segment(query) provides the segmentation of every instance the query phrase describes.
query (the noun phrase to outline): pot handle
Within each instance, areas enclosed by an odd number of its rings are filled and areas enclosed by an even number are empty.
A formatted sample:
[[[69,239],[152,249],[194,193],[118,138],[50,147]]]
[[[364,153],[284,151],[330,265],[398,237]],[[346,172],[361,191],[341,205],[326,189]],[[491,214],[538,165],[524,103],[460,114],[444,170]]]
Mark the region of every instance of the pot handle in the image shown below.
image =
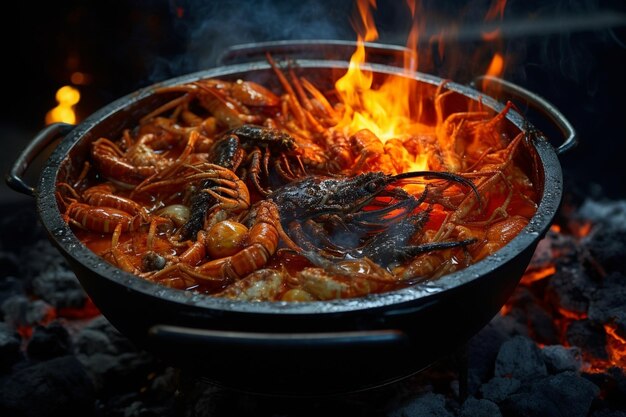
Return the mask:
[[[32,140],[21,153],[12,166],[5,179],[8,186],[14,190],[23,194],[31,196],[35,196],[35,190],[33,186],[28,185],[22,176],[29,166],[32,161],[47,147],[56,139],[60,136],[65,136],[68,132],[74,128],[74,125],[63,123],[53,123],[41,130]]]
[[[407,335],[399,330],[380,330],[304,333],[257,333],[237,331],[201,329],[159,324],[151,327],[148,332],[149,337],[154,339],[158,342],[169,342],[179,344],[185,344],[189,343],[194,345],[217,346],[232,348],[263,347],[270,349],[280,348],[299,349],[310,349],[312,345],[318,348],[332,348],[357,345],[364,346],[398,345],[408,341]]]
[[[305,40],[287,41],[283,40],[234,45],[226,49],[217,59],[217,65],[237,64],[261,60],[266,61],[266,52],[275,57],[283,56],[291,58],[335,60],[349,61],[356,48],[357,43],[353,41],[335,40]],[[365,49],[368,57],[368,63],[376,63],[404,67],[405,60],[416,60],[417,56],[415,52],[408,48],[396,45],[364,42]]]
[[[545,116],[559,129],[565,139],[561,145],[556,148],[556,153],[560,155],[576,146],[578,141],[578,136],[573,126],[556,107],[542,97],[518,85],[497,77],[491,76],[478,76],[470,84],[475,88],[484,91],[485,82],[496,84],[507,94],[515,98],[520,99]]]

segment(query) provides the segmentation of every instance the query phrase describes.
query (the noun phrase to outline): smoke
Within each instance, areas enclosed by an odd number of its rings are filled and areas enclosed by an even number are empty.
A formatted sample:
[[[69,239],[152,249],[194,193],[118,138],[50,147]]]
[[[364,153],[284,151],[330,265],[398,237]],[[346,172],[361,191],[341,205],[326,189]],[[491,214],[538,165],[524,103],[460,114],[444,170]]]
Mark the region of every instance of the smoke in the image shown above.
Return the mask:
[[[323,39],[355,39],[355,34],[349,23],[349,19],[353,5],[353,0],[320,1],[308,0],[295,2],[286,0],[259,0],[211,1],[188,0],[180,2],[176,1],[171,2],[172,13],[178,15],[175,24],[175,29],[185,41],[181,52],[177,55],[155,59],[152,73],[150,77],[152,82],[178,75],[216,66],[218,58],[228,47],[239,44],[279,40]]]

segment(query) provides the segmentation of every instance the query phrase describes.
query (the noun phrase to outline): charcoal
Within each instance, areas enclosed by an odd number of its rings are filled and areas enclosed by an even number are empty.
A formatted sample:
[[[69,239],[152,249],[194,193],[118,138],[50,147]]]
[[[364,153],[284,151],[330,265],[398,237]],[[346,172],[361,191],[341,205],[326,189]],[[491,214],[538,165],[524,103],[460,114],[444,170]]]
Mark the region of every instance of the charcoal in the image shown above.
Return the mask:
[[[613,286],[608,288],[603,288],[597,291],[592,297],[588,315],[590,319],[600,324],[607,323],[611,321],[620,313],[626,312],[626,286],[622,287]]]
[[[498,314],[478,333],[473,337],[468,344],[468,356],[469,360],[468,379],[468,392],[474,394],[483,383],[493,376],[493,365],[502,344],[514,333],[525,330],[514,318],[507,316],[503,316]]]
[[[89,356],[96,353],[110,354],[114,355],[120,353],[137,351],[132,343],[115,329],[103,316],[97,316],[88,323],[77,335],[74,341],[77,353]]]
[[[583,351],[597,359],[607,359],[608,357],[606,349],[606,333],[603,326],[594,323],[588,319],[572,321],[566,331],[566,338],[569,344],[581,348]]]
[[[542,358],[540,350],[533,341],[526,337],[522,336],[515,336],[503,344],[497,356],[495,366],[495,375],[502,377],[513,377],[524,381],[547,375],[547,371],[546,366]]]
[[[470,396],[463,404],[459,413],[459,417],[501,417],[502,415],[498,406],[494,402],[484,399],[477,399]]]
[[[133,390],[137,390],[145,381],[147,374],[154,370],[158,364],[154,357],[144,352],[127,352],[114,355],[99,353],[90,356],[78,355],[78,358],[92,379],[95,386],[98,392],[113,393],[118,393]]]
[[[544,268],[548,266],[553,263],[552,245],[552,241],[555,235],[551,232],[548,232],[545,238],[544,238],[539,241],[530,261],[528,268],[530,270],[536,270]]]
[[[553,262],[556,264],[557,268],[567,265],[578,264],[581,250],[577,237],[569,235],[558,233],[555,238],[553,238],[552,246],[553,252]]]
[[[590,310],[589,314],[590,318],[599,317],[606,319],[612,324],[615,329],[618,336],[626,340],[626,300],[626,294],[624,294],[626,287],[626,275],[617,272],[613,272],[604,277],[603,282],[603,287],[608,290],[610,289],[614,290],[608,295],[606,300],[598,300],[598,303],[592,303],[593,311]],[[622,298],[615,296],[615,294],[621,294]]]
[[[626,229],[621,230],[607,227],[598,227],[582,242],[588,252],[595,260],[607,273],[614,272],[618,272],[622,274],[626,274],[626,262],[623,261],[626,259]]]
[[[557,404],[561,404],[563,416],[574,417],[587,415],[593,401],[600,393],[598,386],[574,373],[568,371],[547,378],[535,385],[536,390],[543,392],[550,396],[555,400]]]
[[[558,269],[556,273],[551,278],[546,289],[546,299],[553,305],[578,314],[586,314],[588,309],[591,295],[597,289],[598,285],[582,268],[579,264],[571,266],[564,266]]]
[[[170,394],[174,393],[176,391],[179,380],[179,370],[175,368],[171,367],[167,367],[162,373],[158,375],[153,379],[151,383],[150,388],[152,392]]]
[[[57,308],[80,308],[84,306],[87,296],[75,275],[69,270],[54,270],[44,271],[32,280],[33,293],[45,301]]]
[[[499,403],[509,396],[517,391],[521,386],[521,381],[515,378],[494,377],[488,382],[481,386],[480,390],[482,397],[496,403]]]
[[[168,407],[160,405],[147,404],[141,401],[135,401],[125,408],[123,416],[126,417],[161,417],[174,416],[173,411]]]
[[[614,326],[616,334],[623,339],[626,339],[626,311],[622,310],[614,313],[614,315],[612,323]]]
[[[618,272],[611,272],[606,275],[603,279],[603,288],[607,288],[626,287],[626,275]]]
[[[58,321],[54,321],[45,326],[36,326],[27,347],[27,352],[30,359],[45,360],[64,355],[70,353],[71,347],[69,334],[66,328]]]
[[[499,405],[504,415],[514,417],[584,417],[588,415],[592,402],[599,394],[600,390],[596,385],[572,372],[565,372],[541,379],[529,386],[527,390],[511,395]]]
[[[122,394],[108,397],[98,396],[95,406],[96,411],[95,413],[95,417],[125,417],[125,411],[132,403],[139,401],[141,394],[137,392],[129,392]]]
[[[626,200],[620,200],[614,201],[608,200],[598,201],[591,199],[586,199],[576,213],[576,218],[591,222],[594,224],[601,224],[605,227],[618,230],[626,230]]]
[[[43,239],[30,246],[24,248],[20,255],[21,276],[25,277],[29,282],[40,274],[44,273],[69,271],[70,269],[65,259],[53,245],[47,239]]]
[[[135,390],[110,396],[102,396],[97,402],[97,416],[108,417],[118,416],[121,417],[157,417],[180,416],[180,413],[175,412],[177,391],[180,387],[178,385],[178,372],[173,368],[166,368],[162,373],[154,378],[149,386],[145,389]]]
[[[0,306],[9,298],[15,295],[24,294],[24,286],[22,280],[11,275],[0,278]],[[2,313],[0,311],[0,318]]]
[[[501,410],[504,415],[508,417],[571,417],[561,414],[561,406],[554,403],[551,399],[540,392],[526,392],[512,395],[500,404]]]
[[[545,344],[555,344],[559,342],[558,330],[555,326],[551,314],[541,306],[538,298],[527,288],[519,287],[514,293],[508,302],[513,306],[509,315],[516,318],[524,327],[530,327],[530,331],[533,335],[537,342]],[[528,335],[527,331],[524,335]]]
[[[88,377],[80,363],[72,356],[63,356],[44,362],[40,362],[17,371],[0,382],[0,415],[18,417],[55,417],[59,416],[70,417],[80,417],[92,415],[95,399],[94,389]]]
[[[513,336],[521,335],[522,336],[529,337],[530,333],[526,321],[526,312],[521,308],[513,307],[508,315],[498,315],[491,321],[499,328],[502,333],[507,335],[507,339]]]
[[[508,301],[510,304],[520,308],[525,308],[529,305],[536,303],[538,301],[534,294],[527,288],[521,286],[516,288],[513,294]]]
[[[605,399],[613,403],[622,409],[626,409],[626,370],[612,365],[605,373],[608,377],[609,383],[603,386],[603,392],[605,392]]]
[[[545,346],[540,350],[548,371],[552,374],[555,374],[566,371],[571,371],[578,372],[582,367],[582,353],[580,349],[576,347],[567,347],[560,345],[553,345],[549,346]]]
[[[0,372],[4,371],[8,369],[21,358],[21,352],[20,348],[21,344],[21,339],[18,333],[4,323],[0,322]]]
[[[4,251],[0,251],[0,282],[2,282],[2,278],[10,276],[15,276],[19,275],[19,260],[17,256],[13,253]]]
[[[222,415],[236,415],[238,416],[249,415],[249,413],[243,413],[241,409],[245,407],[247,401],[249,401],[249,396],[245,395],[241,398],[233,398],[232,392],[212,385],[204,386],[197,384],[188,390],[185,400],[185,417],[210,417]]]
[[[626,339],[626,277],[618,273],[612,273],[605,278],[603,288],[597,291],[592,298],[589,310],[589,319],[599,324],[614,324],[617,334]]]
[[[626,411],[615,410],[607,409],[603,409],[601,410],[597,410],[593,412],[590,416],[591,417],[626,417]]]
[[[529,319],[528,323],[531,328],[533,338],[537,343],[546,344],[556,344],[560,342],[559,333],[552,316],[548,311],[538,304],[534,304],[527,309]]]
[[[114,346],[111,342],[107,334],[101,331],[89,328],[83,328],[78,334],[74,340],[74,344],[77,354],[81,354],[89,356],[99,353],[114,354],[116,350]]]
[[[170,417],[181,416],[174,411],[171,404],[150,403],[151,399],[142,399],[139,395],[133,394],[113,397],[97,404],[98,411],[96,416],[107,417]]]
[[[453,417],[452,413],[445,408],[446,402],[444,395],[430,393],[426,393],[397,408],[388,414],[388,417],[415,417],[419,416],[440,417]]]
[[[54,308],[50,305],[42,300],[31,301],[25,295],[16,295],[7,299],[0,308],[4,315],[4,320],[10,327],[17,328],[23,326],[32,326],[41,322],[44,322],[55,315]]]

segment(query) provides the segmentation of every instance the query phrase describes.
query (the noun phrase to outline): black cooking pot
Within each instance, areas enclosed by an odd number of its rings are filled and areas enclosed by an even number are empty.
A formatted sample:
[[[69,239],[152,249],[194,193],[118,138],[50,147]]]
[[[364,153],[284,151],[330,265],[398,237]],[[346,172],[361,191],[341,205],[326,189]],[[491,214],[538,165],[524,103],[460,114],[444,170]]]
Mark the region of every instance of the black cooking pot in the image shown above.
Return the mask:
[[[298,53],[328,55],[345,53],[341,59],[296,59],[295,64],[313,83],[329,86],[348,68],[347,58],[355,44],[342,42],[278,42],[233,48],[221,58],[225,63],[246,58],[254,62],[231,64],[169,80],[140,90],[111,103],[76,126],[57,124],[48,127],[37,135],[15,163],[6,181],[13,189],[35,197],[39,216],[52,241],[68,261],[87,293],[106,318],[121,332],[143,347],[186,369],[191,369],[216,383],[243,390],[275,394],[336,393],[370,388],[411,375],[461,346],[496,314],[512,292],[526,268],[538,242],[548,229],[560,205],[562,194],[562,175],[557,155],[575,144],[575,134],[571,126],[557,110],[540,97],[502,80],[491,79],[489,83],[535,107],[559,127],[567,139],[556,151],[542,135],[535,135],[532,146],[523,149],[516,161],[534,182],[541,197],[537,212],[523,231],[497,253],[469,267],[436,280],[395,291],[353,299],[301,303],[232,301],[159,286],[116,268],[92,252],[77,239],[62,218],[55,197],[55,185],[58,180],[73,176],[88,155],[89,143],[102,136],[116,138],[125,129],[136,124],[138,119],[173,97],[155,93],[156,88],[194,81],[203,78],[244,79],[279,88],[271,68],[260,55],[268,50],[276,57]],[[446,113],[461,111],[478,102],[498,112],[502,104],[470,87],[450,82],[445,87],[454,93],[446,102]],[[368,65],[377,77],[389,74],[402,75],[404,71],[393,65],[406,51],[398,47],[368,44],[369,55],[386,62]],[[60,141],[45,164],[36,187],[27,185],[21,177],[36,155],[61,136]],[[510,110],[504,130],[512,137],[521,130],[532,128],[519,113]],[[413,73],[409,76],[431,95],[443,79],[421,73]]]

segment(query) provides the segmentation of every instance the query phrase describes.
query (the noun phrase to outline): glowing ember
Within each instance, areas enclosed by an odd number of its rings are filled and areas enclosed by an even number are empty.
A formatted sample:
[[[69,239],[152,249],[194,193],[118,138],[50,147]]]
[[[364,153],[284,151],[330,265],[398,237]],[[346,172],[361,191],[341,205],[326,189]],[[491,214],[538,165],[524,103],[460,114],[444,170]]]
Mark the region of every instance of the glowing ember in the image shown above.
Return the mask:
[[[76,88],[69,86],[63,86],[56,92],[56,99],[59,104],[47,113],[45,121],[48,124],[59,122],[74,124],[76,123],[76,115],[73,107],[80,101],[80,93]]]
[[[604,325],[607,336],[607,350],[609,354],[610,359],[613,366],[617,366],[622,368],[626,368],[626,340],[617,334],[615,327],[609,324]]]
[[[565,309],[566,308],[560,307],[559,306],[558,311],[561,315],[562,316],[568,319],[577,320],[579,320],[587,318],[587,314],[585,313],[577,312]]]
[[[585,237],[589,235],[592,229],[592,224],[588,222],[580,224],[576,224],[575,231],[574,229],[576,235],[580,238],[581,238]]]
[[[522,283],[526,285],[530,284],[533,282],[541,280],[551,276],[556,272],[556,267],[553,265],[548,266],[548,267],[537,270],[531,270],[526,272],[522,278]]]

